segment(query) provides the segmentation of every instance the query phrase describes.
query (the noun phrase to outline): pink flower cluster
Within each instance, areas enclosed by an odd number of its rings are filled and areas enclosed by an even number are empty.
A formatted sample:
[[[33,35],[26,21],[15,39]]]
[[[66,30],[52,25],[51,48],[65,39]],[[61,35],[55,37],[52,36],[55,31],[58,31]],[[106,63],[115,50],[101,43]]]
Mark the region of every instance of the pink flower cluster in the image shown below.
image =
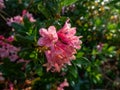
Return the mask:
[[[3,37],[5,36],[0,35],[0,59],[7,58],[8,58],[12,61],[14,61],[19,58],[17,54],[20,49],[15,47],[16,46],[14,46],[10,44],[14,39],[12,36],[7,38],[7,39]]]
[[[16,23],[20,24],[25,23],[23,21],[24,17],[27,17],[28,18],[30,22],[35,22],[36,21],[33,17],[33,15],[28,12],[29,11],[23,10],[22,15],[23,16],[18,15],[13,17],[14,18],[8,18],[7,23],[10,27],[13,22]]]
[[[41,46],[45,46],[49,48],[49,50],[46,50],[45,53],[47,59],[47,63],[43,65],[47,67],[47,71],[51,70],[53,72],[60,72],[60,71],[64,66],[65,68],[65,64],[70,64],[68,65],[72,64],[70,62],[71,60],[75,60],[75,55],[73,54],[76,54],[76,49],[80,49],[81,48],[80,44],[82,44],[82,41],[80,40],[81,36],[75,36],[76,32],[76,28],[71,28],[70,24],[69,23],[68,24],[69,20],[67,20],[64,26],[57,32],[56,33],[56,28],[54,26],[50,26],[48,29],[48,30],[44,28],[41,28],[39,31],[39,32],[41,36],[38,41],[38,45]]]
[[[0,0],[0,9],[1,9],[5,8],[4,1],[2,0]]]
[[[68,84],[67,79],[65,79],[64,82],[61,83],[57,88],[57,90],[64,90],[64,87],[68,87],[69,86],[69,82]]]
[[[27,60],[25,60],[21,58],[18,56],[18,52],[20,51],[20,48],[18,48],[12,45],[12,43],[14,40],[14,36],[9,36],[11,37],[6,38],[2,35],[0,35],[0,59],[9,58],[11,62],[13,62],[17,60],[17,64],[18,63],[24,62],[24,66],[20,69],[24,69],[27,63],[29,63],[29,61]]]

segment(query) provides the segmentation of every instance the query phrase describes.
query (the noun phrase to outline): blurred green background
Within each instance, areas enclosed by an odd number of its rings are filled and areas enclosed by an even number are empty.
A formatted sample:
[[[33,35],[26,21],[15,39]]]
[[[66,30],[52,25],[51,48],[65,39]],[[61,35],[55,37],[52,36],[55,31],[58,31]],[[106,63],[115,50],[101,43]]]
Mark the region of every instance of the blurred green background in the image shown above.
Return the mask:
[[[77,35],[79,35],[83,36],[82,41],[82,48],[78,52],[76,55],[76,61],[72,62],[78,65],[74,68],[77,68],[76,71],[72,71],[74,75],[73,75],[76,82],[75,82],[71,80],[71,86],[74,86],[72,87],[64,89],[67,90],[102,90],[102,89],[109,90],[120,90],[120,1],[118,0],[4,0],[6,8],[0,10],[0,34],[2,34],[6,36],[8,36],[11,31],[11,27],[7,25],[5,20],[16,15],[20,15],[23,9],[25,9],[32,13],[39,23],[36,23],[37,28],[43,27],[47,28],[51,25],[55,25],[59,30],[61,26],[62,27],[67,18],[70,18],[70,22],[72,27],[77,27]],[[36,88],[38,84],[36,83],[34,87],[35,88]],[[76,73],[78,77],[76,79],[75,73]],[[78,62],[80,58],[81,60],[82,61]]]

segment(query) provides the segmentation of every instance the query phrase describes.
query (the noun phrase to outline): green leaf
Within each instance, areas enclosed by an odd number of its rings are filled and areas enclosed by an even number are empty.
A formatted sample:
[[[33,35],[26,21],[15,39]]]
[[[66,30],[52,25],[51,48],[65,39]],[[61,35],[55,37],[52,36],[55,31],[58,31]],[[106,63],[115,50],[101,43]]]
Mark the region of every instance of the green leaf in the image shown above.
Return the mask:
[[[58,12],[60,12],[61,11],[63,7],[70,5],[76,2],[77,1],[79,0],[62,0],[60,1],[58,7],[59,5]]]
[[[34,55],[35,54],[33,58],[33,55],[31,57],[31,53],[32,55],[33,53],[34,52],[34,48],[31,48],[31,45],[29,48],[29,46],[25,48],[22,48],[20,52],[19,51],[19,56],[24,59],[27,60],[35,59],[36,54],[35,52]],[[26,44],[25,43],[25,45],[26,45]]]
[[[2,73],[3,73],[5,77],[9,78],[11,80],[20,80],[21,78],[21,80],[25,79],[24,71],[23,73],[21,69],[23,65],[23,63],[18,63],[12,62],[8,59],[7,58],[3,60],[3,63],[0,67],[0,71],[2,71]]]
[[[113,46],[109,47],[108,50],[109,52],[113,52],[115,49],[115,47]]]
[[[99,18],[98,17],[95,21],[96,26],[100,26],[102,24],[102,20]]]
[[[33,24],[29,21],[28,17],[24,17],[23,21],[24,19],[24,26],[27,27],[28,31],[29,29],[32,25]]]
[[[98,54],[98,53],[94,48],[92,51],[92,55],[94,55]]]
[[[76,56],[76,58],[79,58],[83,56],[85,54],[82,52],[78,52]]]
[[[40,76],[44,75],[43,74],[42,67],[40,67],[36,69],[36,73]]]
[[[41,1],[38,5],[38,9],[46,18],[50,18],[51,16],[50,12],[49,11],[45,6],[45,4],[44,6],[42,2]]]
[[[78,75],[77,68],[73,66],[70,66],[69,69],[69,73],[75,78],[77,78]]]
[[[64,6],[66,6],[70,5],[76,2],[77,1],[79,0],[61,0],[60,5],[61,3],[62,8]]]
[[[30,61],[26,66],[26,73],[30,73],[33,69],[34,65],[33,61]]]
[[[25,43],[26,46],[33,43],[34,41],[34,37],[32,36],[25,36],[18,34],[16,34],[15,37],[17,42],[19,42],[23,44],[24,45]]]
[[[107,28],[108,30],[112,30],[117,28],[117,24],[113,23],[108,23]]]
[[[26,34],[26,30],[24,26],[20,24],[16,23],[12,23],[12,27],[14,28],[16,33],[22,34],[25,35]]]
[[[83,57],[79,58],[77,58],[77,59],[73,61],[74,65],[75,65],[80,68],[83,66],[87,66],[91,63],[90,62],[87,58]]]
[[[100,81],[100,78],[103,76],[100,74],[98,74],[95,76],[98,81]]]

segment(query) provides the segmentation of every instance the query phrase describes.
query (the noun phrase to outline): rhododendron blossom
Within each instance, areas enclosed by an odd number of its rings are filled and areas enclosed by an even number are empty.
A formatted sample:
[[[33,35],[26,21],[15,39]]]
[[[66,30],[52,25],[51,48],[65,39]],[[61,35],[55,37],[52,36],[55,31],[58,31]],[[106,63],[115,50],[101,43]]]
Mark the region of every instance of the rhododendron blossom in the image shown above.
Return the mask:
[[[18,15],[13,17],[14,18],[8,18],[7,23],[10,27],[13,22],[15,23],[22,24],[23,22],[24,17],[27,17],[28,18],[30,22],[34,22],[37,21],[33,18],[32,13],[31,15],[28,11],[24,10],[23,9],[22,16]]]
[[[16,16],[12,18],[8,19],[7,23],[10,27],[13,22],[16,23],[21,24],[23,21],[23,16],[22,18],[19,14],[18,16]]]
[[[47,29],[49,30],[47,30],[43,28],[40,29],[39,32],[42,37],[38,40],[38,45],[42,46],[46,46],[49,47],[53,45],[54,43],[58,41],[58,37],[56,32],[56,28],[53,26],[51,26]]]
[[[1,9],[5,8],[4,1],[2,0],[0,0],[0,9]]]
[[[14,36],[10,36],[7,38],[6,38],[2,35],[0,35],[0,59],[8,58],[11,62],[17,61],[17,63],[23,63],[24,61],[24,67],[23,65],[22,69],[25,68],[25,64],[26,66],[29,61],[27,60],[25,60],[21,58],[18,56],[18,52],[20,51],[20,48],[18,48],[12,45],[12,43],[14,40]]]
[[[47,63],[43,65],[47,67],[47,71],[51,70],[53,72],[60,72],[60,71],[64,66],[65,68],[65,64],[70,64],[68,65],[72,64],[70,62],[71,60],[75,60],[75,58],[74,54],[76,54],[76,49],[80,49],[81,48],[80,45],[82,43],[81,40],[78,40],[82,37],[80,36],[75,36],[76,32],[76,28],[70,28],[70,24],[68,22],[68,20],[67,20],[63,28],[61,29],[57,32],[56,33],[56,28],[54,26],[50,26],[47,30],[43,28],[39,30],[41,36],[38,41],[38,45],[41,46],[45,46],[49,48],[49,50],[45,51],[45,54],[47,59]]]
[[[3,37],[5,36],[0,35],[0,59],[7,58],[8,58],[12,61],[14,61],[19,58],[17,54],[20,49],[15,47],[16,46],[14,46],[10,44],[13,40],[13,37],[12,36],[7,38],[7,39]]]
[[[57,90],[64,90],[64,87],[68,87],[69,86],[69,82],[68,84],[67,79],[65,79],[64,82],[61,83],[57,88]]]
[[[9,90],[14,90],[14,86],[13,83],[10,82],[9,85]]]
[[[52,47],[51,50],[48,50],[45,52],[48,62],[46,65],[47,67],[47,71],[51,69],[53,72],[58,71],[56,72],[60,72],[61,68],[64,67],[64,64],[70,64],[70,60],[75,58],[72,58],[72,55],[73,57],[72,52],[68,53],[67,51],[56,45]],[[67,46],[66,47],[68,50]]]
[[[66,44],[71,46],[77,49],[80,49],[82,47],[79,45],[83,43],[79,40],[81,37],[82,36],[75,36],[76,32],[76,28],[75,27],[71,28],[71,26],[68,22],[70,21],[68,20],[67,20],[64,26],[62,27],[64,28],[62,28],[57,32],[58,36],[63,43],[67,43]]]
[[[35,22],[37,20],[34,19],[32,14],[30,14],[27,10],[23,10],[22,15],[22,17],[26,17],[25,16],[29,19],[30,22]]]

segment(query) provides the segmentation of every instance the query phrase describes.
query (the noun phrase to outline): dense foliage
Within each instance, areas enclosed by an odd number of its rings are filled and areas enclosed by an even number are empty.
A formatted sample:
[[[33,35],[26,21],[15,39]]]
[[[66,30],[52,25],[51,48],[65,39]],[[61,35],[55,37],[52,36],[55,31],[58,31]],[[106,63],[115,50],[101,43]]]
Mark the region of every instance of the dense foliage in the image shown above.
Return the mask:
[[[66,90],[85,90],[96,89],[119,90],[120,88],[120,49],[119,45],[120,41],[119,39],[120,29],[120,0],[0,0],[0,89],[19,90]]]

